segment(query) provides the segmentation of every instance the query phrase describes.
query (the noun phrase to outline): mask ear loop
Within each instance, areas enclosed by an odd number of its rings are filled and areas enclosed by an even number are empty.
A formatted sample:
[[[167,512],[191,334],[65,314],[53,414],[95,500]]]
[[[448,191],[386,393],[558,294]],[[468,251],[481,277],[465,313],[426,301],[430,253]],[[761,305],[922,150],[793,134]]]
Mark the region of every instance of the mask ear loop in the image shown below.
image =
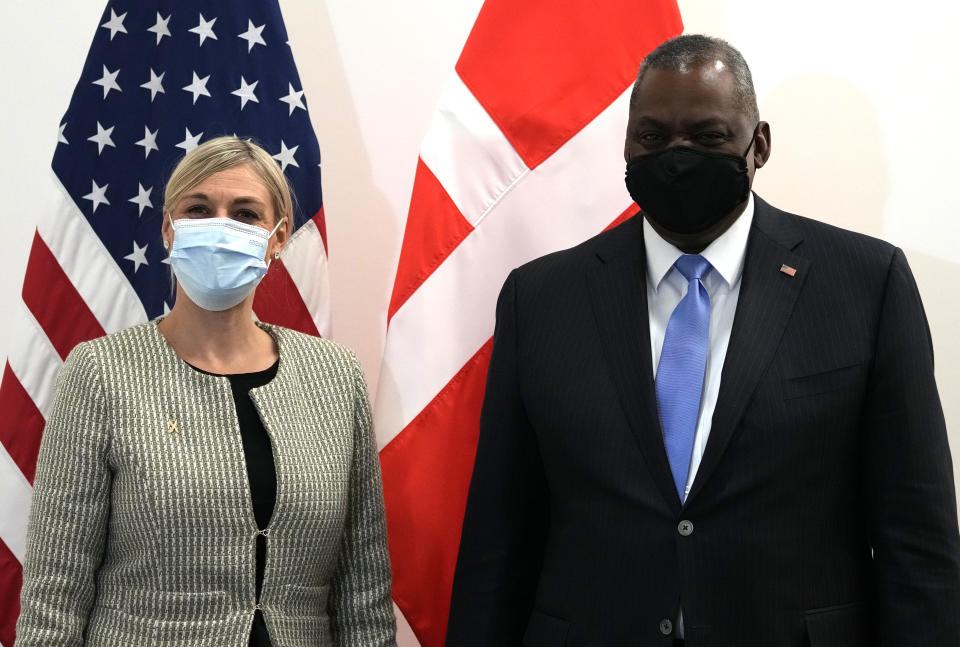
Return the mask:
[[[176,275],[173,269],[173,266],[168,257],[167,262],[167,267],[170,273],[170,297],[175,297],[177,290],[177,284]],[[172,253],[173,243],[168,241],[166,238],[163,238],[163,246],[168,256]],[[176,227],[175,222],[169,212],[164,211],[163,214],[165,218],[169,219],[171,228],[174,232],[174,237],[176,233]]]
[[[751,139],[743,155],[745,159],[748,153],[749,153],[750,149],[754,145],[756,137],[759,132],[759,121],[753,131]]]
[[[288,217],[284,216],[278,222],[268,235],[268,239],[273,236],[278,229],[279,227],[287,218]]]
[[[279,227],[288,217],[284,216],[278,222],[268,235],[268,241],[272,237]],[[279,260],[280,256],[280,250],[275,250],[273,254],[273,260]],[[267,267],[269,268],[270,264],[270,260],[267,260]]]

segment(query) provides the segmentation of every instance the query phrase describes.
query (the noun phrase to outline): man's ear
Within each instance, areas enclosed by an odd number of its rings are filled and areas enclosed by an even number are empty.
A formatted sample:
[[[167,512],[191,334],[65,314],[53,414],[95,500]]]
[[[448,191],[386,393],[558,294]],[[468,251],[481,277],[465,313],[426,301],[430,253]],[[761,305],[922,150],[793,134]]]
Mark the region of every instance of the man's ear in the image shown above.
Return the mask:
[[[755,168],[762,168],[770,157],[771,149],[771,135],[769,123],[764,121],[760,121],[757,128],[757,133],[753,149],[753,153]]]

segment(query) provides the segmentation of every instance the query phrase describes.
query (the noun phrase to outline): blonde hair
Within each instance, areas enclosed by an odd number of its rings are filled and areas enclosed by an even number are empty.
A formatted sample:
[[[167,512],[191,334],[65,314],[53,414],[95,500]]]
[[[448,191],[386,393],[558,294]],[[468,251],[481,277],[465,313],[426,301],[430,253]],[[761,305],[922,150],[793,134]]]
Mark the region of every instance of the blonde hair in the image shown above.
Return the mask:
[[[188,153],[177,165],[166,185],[163,210],[169,213],[184,194],[214,174],[241,165],[248,165],[264,184],[271,198],[276,223],[286,215],[288,232],[293,228],[293,205],[289,183],[276,161],[261,147],[249,140],[233,136],[222,136],[207,141]]]

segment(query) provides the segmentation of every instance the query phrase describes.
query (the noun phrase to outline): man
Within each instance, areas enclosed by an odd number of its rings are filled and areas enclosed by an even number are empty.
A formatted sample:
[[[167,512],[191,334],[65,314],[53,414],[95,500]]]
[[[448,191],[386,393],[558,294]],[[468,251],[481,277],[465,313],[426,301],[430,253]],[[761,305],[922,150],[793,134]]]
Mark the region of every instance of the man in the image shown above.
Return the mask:
[[[770,126],[759,119],[750,71],[739,53],[720,39],[683,35],[660,46],[641,64],[631,103],[625,148],[628,190],[644,211],[622,225],[569,250],[543,257],[512,272],[501,293],[480,434],[456,571],[447,639],[447,647],[554,647],[686,645],[690,647],[847,647],[960,646],[960,553],[951,460],[933,372],[932,346],[919,295],[902,252],[888,244],[778,210],[748,191],[755,173],[770,156]]]

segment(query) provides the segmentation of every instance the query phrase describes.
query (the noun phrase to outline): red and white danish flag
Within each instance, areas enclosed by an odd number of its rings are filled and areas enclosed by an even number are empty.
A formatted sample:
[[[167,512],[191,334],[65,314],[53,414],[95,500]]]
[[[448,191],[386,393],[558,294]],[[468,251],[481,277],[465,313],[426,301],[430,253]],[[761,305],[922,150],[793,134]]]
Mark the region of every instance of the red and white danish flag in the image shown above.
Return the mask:
[[[478,433],[478,423],[491,347],[497,295],[510,269],[538,256],[574,245],[637,212],[624,186],[623,144],[630,91],[639,63],[652,48],[683,31],[676,0],[568,0],[564,2],[488,0],[483,5],[422,144],[388,317],[386,344],[375,409],[375,424],[380,441],[395,600],[424,647],[441,647],[445,637],[452,581]]]

